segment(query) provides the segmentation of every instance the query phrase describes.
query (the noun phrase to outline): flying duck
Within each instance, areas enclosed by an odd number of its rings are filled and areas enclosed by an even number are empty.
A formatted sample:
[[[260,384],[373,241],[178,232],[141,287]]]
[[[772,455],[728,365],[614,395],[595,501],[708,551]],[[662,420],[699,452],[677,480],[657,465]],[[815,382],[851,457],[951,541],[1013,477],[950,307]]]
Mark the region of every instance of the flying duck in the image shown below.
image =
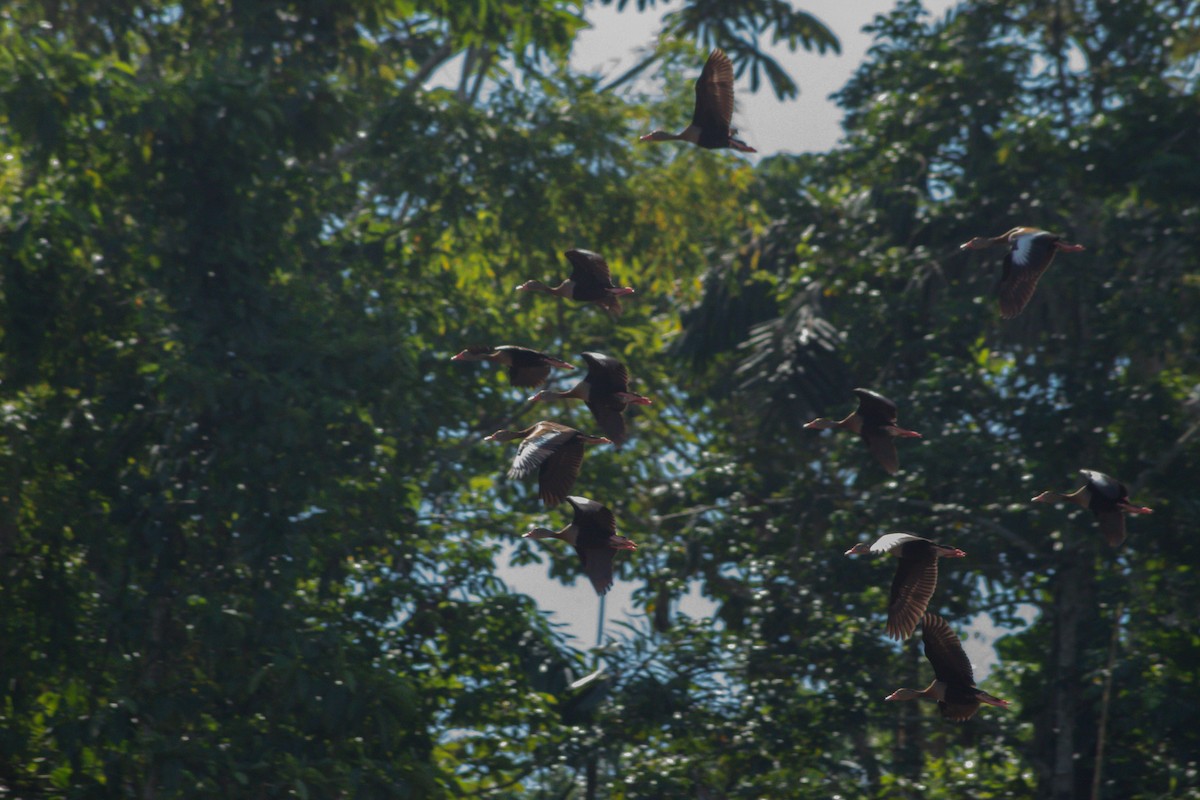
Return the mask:
[[[1049,266],[1056,252],[1078,252],[1085,249],[1084,245],[1068,243],[1060,236],[1039,229],[1028,227],[1017,227],[997,237],[976,237],[961,245],[960,249],[982,249],[1004,244],[1010,247],[1003,264],[1003,273],[995,289],[1003,319],[1010,319],[1020,314],[1034,294],[1039,279]]]
[[[637,544],[625,537],[617,534],[615,517],[611,510],[598,502],[579,496],[565,496],[565,500],[571,505],[574,511],[572,522],[558,531],[536,527],[523,534],[523,538],[531,538],[537,540],[552,538],[560,539],[575,547],[584,572],[588,577],[598,595],[605,595],[613,584],[613,563],[616,550],[637,550]]]

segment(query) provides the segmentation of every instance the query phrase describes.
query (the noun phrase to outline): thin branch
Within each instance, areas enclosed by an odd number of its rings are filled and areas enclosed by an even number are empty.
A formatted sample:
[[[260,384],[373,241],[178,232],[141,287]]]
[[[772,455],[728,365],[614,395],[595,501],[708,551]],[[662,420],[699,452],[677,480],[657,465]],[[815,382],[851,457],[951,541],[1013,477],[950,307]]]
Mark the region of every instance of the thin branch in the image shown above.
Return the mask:
[[[479,64],[476,74],[474,83],[469,93],[467,100],[468,104],[473,106],[477,101],[484,81],[494,59],[494,53],[489,49],[485,49],[482,58],[479,59]]]
[[[468,91],[468,85],[478,57],[478,49],[474,46],[470,46],[467,50],[464,59],[460,76],[459,85],[456,93],[460,102],[467,103]]]
[[[653,53],[632,67],[609,84],[597,90],[598,94],[612,91],[629,82],[637,77],[657,60],[658,55]]]
[[[925,509],[937,513],[951,512],[966,520],[970,524],[985,528],[995,533],[1027,554],[1033,556],[1039,556],[1039,551],[1028,540],[1004,526],[991,520],[975,515],[970,515],[967,510],[955,505],[949,504],[935,503],[907,498],[900,498],[899,502]]]
[[[451,44],[448,39],[436,49],[407,81],[401,91],[407,93],[414,91],[419,87],[441,66],[455,53]]]

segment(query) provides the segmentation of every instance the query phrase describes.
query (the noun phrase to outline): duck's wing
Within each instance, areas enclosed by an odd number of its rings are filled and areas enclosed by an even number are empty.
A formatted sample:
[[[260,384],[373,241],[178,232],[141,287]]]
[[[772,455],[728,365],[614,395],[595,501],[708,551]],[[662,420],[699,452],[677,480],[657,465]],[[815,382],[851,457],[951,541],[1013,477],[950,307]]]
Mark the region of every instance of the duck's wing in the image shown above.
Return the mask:
[[[945,687],[944,697],[938,704],[940,715],[949,720],[963,723],[973,717],[980,707],[980,702],[977,697],[979,691],[955,685]]]
[[[894,402],[879,393],[863,388],[856,388],[852,391],[859,399],[859,403],[856,413],[863,418],[864,426],[883,426],[896,423],[897,417],[897,407]]]
[[[1082,468],[1079,473],[1084,476],[1090,492],[1094,495],[1098,495],[1109,502],[1116,503],[1128,498],[1128,490],[1120,481],[1102,472]]]
[[[627,368],[619,360],[603,354],[591,352],[581,354],[588,366],[587,381],[590,385],[589,398],[586,403],[604,434],[619,447],[627,440],[627,428],[623,413],[627,405],[616,396],[617,392],[628,391],[629,376]]]
[[[629,379],[629,374],[625,365],[615,358],[597,352],[585,352],[580,355],[588,365],[588,372],[586,378],[591,387],[591,392],[600,394],[628,391]]]
[[[922,619],[922,637],[925,655],[933,667],[936,678],[951,687],[975,687],[973,671],[968,657],[963,649],[960,641],[943,618],[935,614],[927,613]]]
[[[626,405],[613,396],[594,400],[589,399],[586,404],[605,436],[611,440],[616,447],[620,448],[626,441],[628,437],[627,424],[623,414]]]
[[[601,503],[581,496],[567,496],[563,498],[571,505],[574,511],[573,524],[577,526],[581,536],[593,536],[598,532],[606,538],[614,534],[616,530],[616,523],[614,514],[610,509]]]
[[[533,387],[545,382],[549,375],[551,368],[544,353],[527,348],[516,346],[502,346],[495,349],[507,353],[510,361],[506,369],[512,386],[517,387]]]
[[[540,468],[567,442],[577,436],[577,431],[561,424],[547,421],[543,421],[521,442],[515,455],[508,476],[512,478],[524,478]]]
[[[879,430],[865,428],[860,435],[865,441],[870,451],[879,464],[890,474],[896,474],[899,469],[897,451],[893,437]]]
[[[575,431],[572,436],[558,445],[554,452],[549,455],[542,464],[539,473],[539,495],[544,504],[549,507],[556,505],[565,498],[575,483],[581,468],[585,446]]]
[[[613,286],[609,268],[603,257],[592,251],[573,249],[564,252],[573,269],[570,279],[573,283],[573,295],[575,300],[584,301],[595,301],[607,298],[616,300],[605,290]]]
[[[692,124],[702,129],[713,129],[722,130],[727,135],[731,123],[734,104],[734,79],[732,63],[723,51],[718,48],[712,51],[695,86],[695,95],[696,99]]]
[[[1019,235],[1013,238],[1011,248],[1005,257],[1002,276],[996,288],[1002,318],[1010,319],[1020,314],[1035,293],[1039,279],[1049,266],[1055,253],[1054,243],[1058,238],[1043,231]]]
[[[575,509],[574,523],[577,527],[576,550],[584,572],[588,577],[598,595],[604,595],[613,584],[613,566],[615,552],[608,542],[616,531],[615,516],[611,510],[598,502],[576,497],[567,498]]]
[[[1108,545],[1116,547],[1123,543],[1127,534],[1125,516],[1121,511],[1117,510],[1099,512],[1095,514],[1101,531]]]
[[[930,542],[930,540],[913,534],[902,532],[894,532],[879,537],[870,547],[871,554],[880,554],[889,552],[895,548],[908,542],[920,541],[923,542]]]
[[[906,639],[911,635],[924,615],[936,586],[938,570],[938,558],[929,542],[913,542],[906,545],[903,551],[890,589],[886,630],[888,635],[895,639]]]
[[[576,551],[580,559],[582,569],[589,579],[598,595],[605,595],[614,583],[614,572],[613,567],[615,552],[610,546],[586,546],[576,545]]]

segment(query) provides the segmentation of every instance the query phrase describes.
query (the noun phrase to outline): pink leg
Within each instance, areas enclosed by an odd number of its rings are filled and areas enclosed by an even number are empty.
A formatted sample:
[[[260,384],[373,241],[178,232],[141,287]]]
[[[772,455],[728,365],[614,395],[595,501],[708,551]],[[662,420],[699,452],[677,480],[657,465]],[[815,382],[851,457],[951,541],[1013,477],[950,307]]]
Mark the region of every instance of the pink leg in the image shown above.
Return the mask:
[[[643,405],[649,405],[653,403],[649,398],[628,392],[617,392],[616,395],[622,401],[630,404]]]

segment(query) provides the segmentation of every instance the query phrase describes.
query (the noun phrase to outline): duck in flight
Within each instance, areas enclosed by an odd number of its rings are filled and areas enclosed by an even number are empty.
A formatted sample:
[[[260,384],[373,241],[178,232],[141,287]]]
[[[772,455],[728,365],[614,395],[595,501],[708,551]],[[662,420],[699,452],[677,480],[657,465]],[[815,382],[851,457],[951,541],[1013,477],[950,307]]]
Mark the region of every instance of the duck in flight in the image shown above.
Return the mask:
[[[640,137],[640,141],[656,142],[677,140],[686,141],[706,149],[718,149],[727,148],[750,153],[758,151],[733,136],[737,131],[731,128],[734,100],[734,79],[732,63],[723,51],[718,48],[712,51],[695,86],[695,105],[691,124],[678,135],[659,129]]]
[[[1085,250],[1083,245],[1066,242],[1061,236],[1031,227],[1016,227],[997,237],[976,237],[961,245],[960,249],[970,250],[987,248],[999,245],[1008,245],[1010,249],[1003,262],[1003,272],[995,290],[1003,319],[1011,319],[1020,314],[1033,296],[1039,280],[1048,268],[1057,252],[1073,253]]]

